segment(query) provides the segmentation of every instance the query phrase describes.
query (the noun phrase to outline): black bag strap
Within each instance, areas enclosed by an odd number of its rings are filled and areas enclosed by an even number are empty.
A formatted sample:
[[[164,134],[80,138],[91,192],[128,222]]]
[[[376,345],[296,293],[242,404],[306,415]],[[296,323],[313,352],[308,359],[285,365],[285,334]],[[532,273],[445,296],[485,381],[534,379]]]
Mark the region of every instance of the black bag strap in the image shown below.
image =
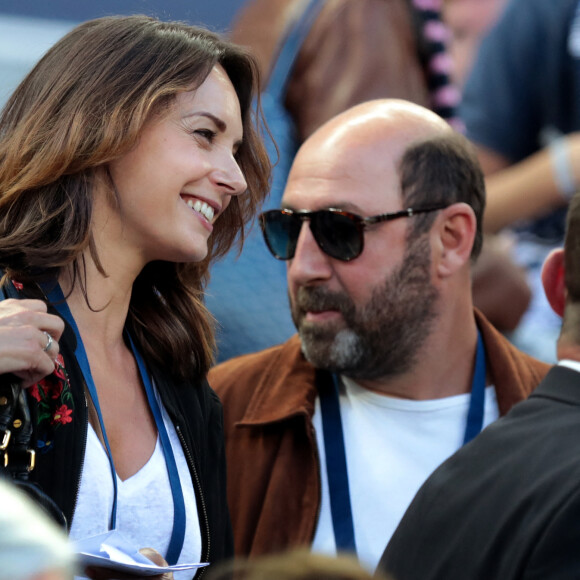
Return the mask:
[[[25,393],[21,387],[21,381],[13,375],[3,375],[0,379],[0,463],[5,473],[15,479],[26,481],[35,466],[35,451],[30,445],[33,432],[31,416]]]

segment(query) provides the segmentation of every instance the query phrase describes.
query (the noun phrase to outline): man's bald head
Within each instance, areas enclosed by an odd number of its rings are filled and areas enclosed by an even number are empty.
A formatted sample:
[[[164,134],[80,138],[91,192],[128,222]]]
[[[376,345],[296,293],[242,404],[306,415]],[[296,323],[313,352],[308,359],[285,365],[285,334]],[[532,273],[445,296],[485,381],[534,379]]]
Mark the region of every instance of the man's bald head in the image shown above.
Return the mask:
[[[380,170],[376,188],[395,186],[401,196],[404,207],[418,207],[444,203],[448,204],[464,202],[472,207],[476,215],[478,229],[472,252],[473,257],[478,256],[482,242],[482,222],[485,200],[484,178],[470,143],[432,111],[410,102],[394,99],[384,99],[362,103],[338,115],[319,128],[301,147],[296,157],[289,178],[289,182],[306,174],[335,179],[352,178],[355,172]],[[416,220],[411,234],[415,235],[427,230],[433,222],[434,214],[425,214]]]
[[[305,143],[307,150],[311,148],[334,148],[342,145],[355,146],[363,146],[369,142],[388,141],[403,146],[419,139],[447,133],[452,131],[449,125],[440,117],[428,109],[407,101],[395,99],[384,99],[365,102],[351,108],[332,118],[318,129]]]

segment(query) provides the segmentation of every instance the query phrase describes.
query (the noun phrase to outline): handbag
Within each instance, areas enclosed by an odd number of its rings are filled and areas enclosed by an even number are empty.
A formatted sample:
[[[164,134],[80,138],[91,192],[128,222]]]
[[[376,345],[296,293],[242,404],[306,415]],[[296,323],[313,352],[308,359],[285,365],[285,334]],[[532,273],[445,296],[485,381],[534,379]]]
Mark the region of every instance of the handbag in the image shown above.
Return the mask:
[[[36,453],[34,447],[34,425],[25,391],[22,387],[20,378],[10,373],[0,375],[0,475],[11,480],[13,484],[32,499],[61,527],[66,531],[67,525],[66,519],[62,511],[54,501],[34,482],[30,480],[30,474],[35,468]],[[7,298],[21,298],[10,282],[0,289],[0,300]]]
[[[17,377],[11,374],[0,376],[0,463],[4,468],[5,473],[9,474],[12,478],[27,481],[30,473],[35,467],[35,451],[30,446],[32,435],[32,425],[30,413],[25,394]]]

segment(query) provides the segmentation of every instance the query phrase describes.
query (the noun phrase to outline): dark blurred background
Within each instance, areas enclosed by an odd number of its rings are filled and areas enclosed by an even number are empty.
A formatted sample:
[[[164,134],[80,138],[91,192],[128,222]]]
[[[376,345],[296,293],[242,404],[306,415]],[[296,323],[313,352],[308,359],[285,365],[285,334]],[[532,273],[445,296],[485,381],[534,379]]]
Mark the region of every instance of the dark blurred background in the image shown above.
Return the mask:
[[[226,30],[234,13],[241,4],[241,0],[97,0],[93,1],[83,0],[0,0],[0,16],[9,15],[72,21],[77,22],[105,15],[141,13],[152,15],[165,19],[186,20],[193,24],[205,24],[216,30]]]
[[[183,20],[193,24],[202,24],[215,31],[226,32],[234,14],[244,0],[76,0],[0,0],[0,107],[26,73],[50,46],[78,22],[105,15],[141,13],[156,16],[164,20]]]

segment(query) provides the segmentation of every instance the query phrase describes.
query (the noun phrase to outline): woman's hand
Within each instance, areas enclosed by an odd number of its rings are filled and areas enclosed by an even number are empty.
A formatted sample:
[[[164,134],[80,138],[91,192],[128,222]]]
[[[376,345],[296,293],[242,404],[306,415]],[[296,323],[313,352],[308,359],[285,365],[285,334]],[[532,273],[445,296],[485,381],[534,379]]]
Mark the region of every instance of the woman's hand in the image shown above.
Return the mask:
[[[92,580],[173,580],[174,577],[171,571],[161,575],[142,577],[134,574],[118,573],[110,569],[99,567],[87,567],[84,572],[86,576]],[[152,548],[143,548],[138,551],[145,556],[158,566],[167,566],[168,564],[161,554]]]
[[[64,322],[60,317],[48,313],[46,304],[39,300],[25,299],[21,300],[7,299],[0,302],[0,374],[12,373],[22,379],[22,387],[29,387],[54,371],[54,361],[59,352],[59,346],[58,342],[64,329]]]

